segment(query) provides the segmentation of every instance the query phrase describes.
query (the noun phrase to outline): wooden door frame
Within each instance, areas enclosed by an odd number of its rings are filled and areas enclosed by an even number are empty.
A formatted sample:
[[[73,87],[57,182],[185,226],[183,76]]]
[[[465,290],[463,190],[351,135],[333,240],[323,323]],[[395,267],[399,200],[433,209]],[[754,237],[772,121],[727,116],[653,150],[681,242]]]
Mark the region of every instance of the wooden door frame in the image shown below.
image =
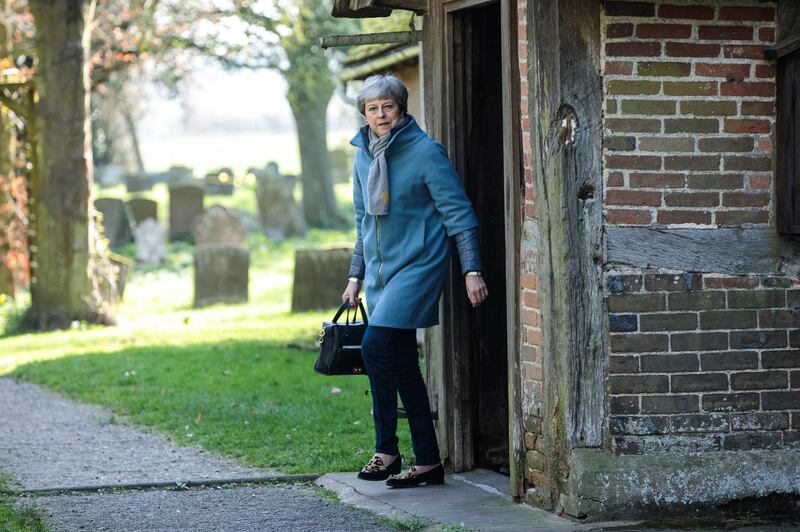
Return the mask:
[[[456,0],[442,2],[426,16],[423,41],[423,73],[425,101],[433,107],[424,111],[430,132],[443,143],[452,158],[460,156],[456,149],[457,133],[450,118],[454,114],[453,81],[453,15],[463,10],[500,3],[502,72],[504,208],[505,212],[507,329],[510,492],[515,498],[524,495],[524,433],[522,425],[521,381],[520,377],[519,286],[522,189],[519,108],[519,64],[517,54],[517,12],[509,0]],[[450,271],[440,306],[441,326],[430,330],[426,336],[428,359],[428,374],[432,404],[438,412],[439,439],[449,468],[457,472],[474,468],[473,425],[472,412],[469,408],[469,357],[462,348],[464,341],[454,333],[459,328],[451,311],[454,297],[462,297],[463,284],[457,272]],[[426,76],[425,71],[445,73],[434,77]]]

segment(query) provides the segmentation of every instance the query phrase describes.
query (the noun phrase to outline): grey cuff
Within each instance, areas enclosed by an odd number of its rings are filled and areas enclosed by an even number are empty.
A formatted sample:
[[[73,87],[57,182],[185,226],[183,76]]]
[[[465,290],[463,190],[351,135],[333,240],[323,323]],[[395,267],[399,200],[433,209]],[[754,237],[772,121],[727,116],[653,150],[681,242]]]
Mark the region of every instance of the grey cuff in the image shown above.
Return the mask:
[[[359,236],[356,241],[351,261],[348,277],[356,277],[360,279],[363,279],[365,275],[365,263],[363,255],[363,243],[361,237]]]
[[[477,228],[471,228],[454,235],[463,274],[465,274],[469,271],[477,271],[482,272],[482,266],[479,243],[479,233]]]

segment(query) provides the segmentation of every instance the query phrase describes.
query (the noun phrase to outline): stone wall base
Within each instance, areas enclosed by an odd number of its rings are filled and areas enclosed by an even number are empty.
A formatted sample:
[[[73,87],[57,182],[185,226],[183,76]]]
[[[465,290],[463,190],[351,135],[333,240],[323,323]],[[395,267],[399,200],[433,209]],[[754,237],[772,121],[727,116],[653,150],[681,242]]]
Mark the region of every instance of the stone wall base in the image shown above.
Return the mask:
[[[571,457],[570,494],[561,497],[562,510],[574,516],[591,520],[643,517],[678,514],[702,507],[716,507],[733,501],[750,497],[763,497],[775,494],[800,495],[800,450],[756,450],[707,454],[690,456],[682,455],[613,455],[607,452],[585,449],[575,449]]]

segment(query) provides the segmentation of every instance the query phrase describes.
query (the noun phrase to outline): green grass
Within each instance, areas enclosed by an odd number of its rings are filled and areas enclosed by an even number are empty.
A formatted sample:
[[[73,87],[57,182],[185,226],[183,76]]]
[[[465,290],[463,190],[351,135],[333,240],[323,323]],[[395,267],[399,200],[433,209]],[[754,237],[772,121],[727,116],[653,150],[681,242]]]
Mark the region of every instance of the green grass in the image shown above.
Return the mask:
[[[124,304],[119,308],[119,325],[110,328],[77,323],[70,330],[0,336],[0,373],[41,384],[74,399],[109,406],[117,417],[163,432],[179,443],[199,445],[254,465],[290,473],[358,470],[373,452],[373,429],[367,379],[362,376],[331,378],[313,373],[320,322],[331,317],[333,311],[289,313],[294,249],[303,246],[322,246],[337,242],[352,242],[353,231],[311,231],[306,239],[275,243],[258,234],[248,234],[247,245],[251,251],[250,302],[244,305],[221,305],[199,309],[192,308],[192,246],[182,243],[172,244],[165,267],[135,270],[127,285]],[[410,455],[407,424],[400,420],[400,434],[406,455]],[[5,304],[9,323],[15,322],[19,309]],[[338,395],[331,393],[334,386],[342,390]]]
[[[15,506],[15,497],[9,492],[5,486],[5,479],[0,476],[0,530],[7,532],[47,532],[50,528],[45,518],[31,505],[25,505],[21,507]]]

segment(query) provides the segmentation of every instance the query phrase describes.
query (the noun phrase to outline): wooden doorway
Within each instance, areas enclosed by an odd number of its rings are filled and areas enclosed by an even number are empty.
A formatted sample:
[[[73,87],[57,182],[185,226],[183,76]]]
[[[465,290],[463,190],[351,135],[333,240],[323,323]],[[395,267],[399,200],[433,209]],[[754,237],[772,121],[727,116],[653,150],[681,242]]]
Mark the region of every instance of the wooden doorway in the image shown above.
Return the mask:
[[[461,433],[453,435],[456,444],[455,469],[485,468],[508,474],[510,462],[509,441],[509,387],[506,288],[506,223],[504,203],[504,151],[503,58],[501,42],[501,6],[499,2],[471,2],[451,3],[447,9],[448,68],[449,146],[452,157],[479,218],[484,275],[490,291],[490,299],[474,310],[464,296],[464,282],[456,261],[448,292],[453,296],[445,298],[445,314],[449,315],[449,325],[445,341],[451,360],[447,391],[459,405],[460,422],[453,428]]]

